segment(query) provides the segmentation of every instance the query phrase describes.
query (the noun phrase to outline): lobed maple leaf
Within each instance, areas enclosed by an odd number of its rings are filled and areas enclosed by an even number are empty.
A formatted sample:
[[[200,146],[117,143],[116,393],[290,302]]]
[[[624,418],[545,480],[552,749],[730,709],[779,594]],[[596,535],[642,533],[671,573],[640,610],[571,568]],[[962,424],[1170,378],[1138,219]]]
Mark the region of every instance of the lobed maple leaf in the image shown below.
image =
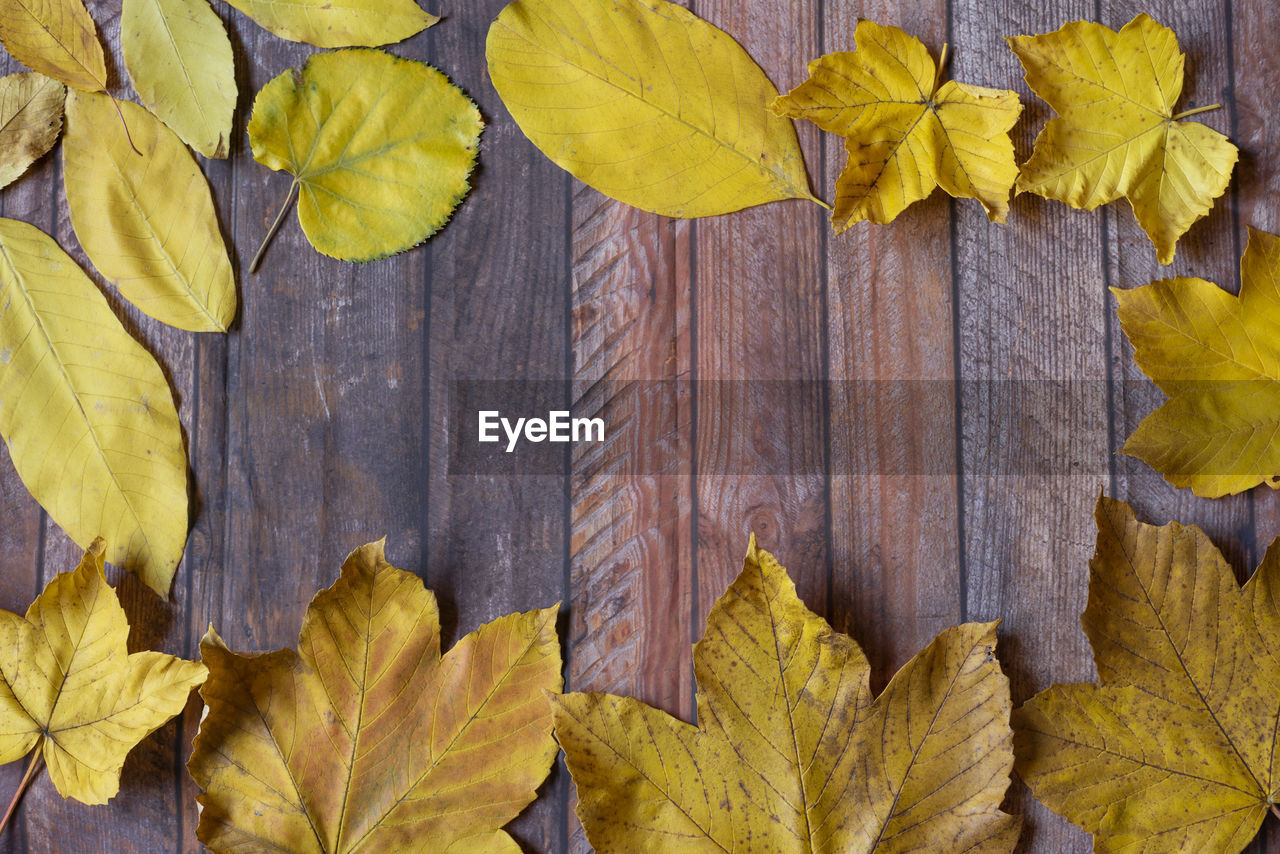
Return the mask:
[[[554,697],[555,730],[579,793],[578,812],[590,842],[599,852],[770,852],[1011,851],[1019,833],[1018,819],[999,811],[1012,763],[1008,684],[994,656],[995,624],[967,624],[946,630],[899,671],[882,694],[873,700],[868,683],[869,665],[858,645],[803,606],[786,571],[751,539],[742,573],[711,609],[704,638],[693,648],[700,727],[687,724],[633,699],[591,692]]]
[[[941,80],[941,62],[936,67],[924,44],[901,30],[862,20],[855,30],[856,51],[828,54],[809,64],[810,79],[774,101],[771,108],[777,115],[810,120],[825,130],[845,137],[848,161],[837,181],[833,220],[837,234],[863,219],[882,224],[890,222],[909,205],[927,197],[938,185],[952,196],[979,199],[992,221],[1003,222],[1007,216],[1009,193],[1018,175],[1009,133],[1022,109],[1016,92]]]

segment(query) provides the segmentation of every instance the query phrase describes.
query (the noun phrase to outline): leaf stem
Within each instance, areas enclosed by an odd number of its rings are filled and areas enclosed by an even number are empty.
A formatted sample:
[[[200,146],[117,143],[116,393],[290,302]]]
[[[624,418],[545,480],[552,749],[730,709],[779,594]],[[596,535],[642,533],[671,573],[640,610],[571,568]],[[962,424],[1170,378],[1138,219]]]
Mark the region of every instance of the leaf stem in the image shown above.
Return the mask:
[[[1270,807],[1271,813],[1280,819],[1280,807],[1273,803]]]
[[[274,236],[279,229],[286,215],[298,194],[299,183],[296,178],[291,185],[289,194],[262,242],[249,267],[249,274],[256,273],[268,246]]]
[[[936,94],[940,86],[949,53],[949,43],[944,43],[942,47],[937,65],[933,87],[930,97],[931,98]]]
[[[137,148],[133,141],[125,119],[116,98],[109,93],[106,93],[110,99],[120,119],[128,144],[137,156],[142,156],[142,152]]]
[[[1185,111],[1171,117],[1173,121],[1181,120],[1190,116],[1214,110],[1220,109],[1222,104],[1214,104]]]
[[[0,822],[0,835],[5,830],[22,797],[30,785],[37,771],[42,759],[42,744],[38,743],[33,753],[32,758],[4,815]]]
[[[810,196],[811,200],[813,201],[821,207],[828,211],[832,211],[833,209],[831,205],[821,198],[816,196]]]

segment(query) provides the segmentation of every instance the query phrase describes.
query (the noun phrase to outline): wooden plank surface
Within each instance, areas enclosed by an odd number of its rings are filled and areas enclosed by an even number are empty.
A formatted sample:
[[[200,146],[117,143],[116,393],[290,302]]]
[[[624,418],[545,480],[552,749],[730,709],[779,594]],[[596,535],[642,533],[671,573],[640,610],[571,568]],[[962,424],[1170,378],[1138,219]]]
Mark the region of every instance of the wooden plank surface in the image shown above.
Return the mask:
[[[798,200],[698,222],[670,221],[608,200],[564,175],[524,138],[492,89],[483,60],[484,35],[503,0],[448,7],[441,25],[390,49],[439,66],[479,104],[487,122],[474,190],[451,224],[425,246],[379,263],[347,266],[312,251],[291,216],[257,276],[241,275],[238,327],[228,336],[181,334],[138,314],[100,282],[127,325],[159,356],[175,387],[193,467],[193,533],[169,604],[115,571],[135,644],[193,657],[209,622],[240,650],[294,645],[304,606],[356,545],[386,534],[392,562],[421,574],[441,599],[447,643],[502,613],[564,602],[562,629],[569,687],[632,694],[688,720],[696,713],[690,653],[711,604],[737,572],[750,530],[790,568],[807,603],[866,647],[876,689],[939,630],[958,621],[1002,618],[1000,655],[1017,703],[1051,683],[1094,678],[1080,622],[1093,537],[1092,505],[1100,489],[1134,502],[1143,518],[1200,523],[1244,575],[1280,529],[1280,499],[1269,489],[1220,502],[1174,490],[1140,462],[1111,454],[1160,397],[1134,367],[1107,291],[1178,273],[1204,276],[1235,290],[1246,225],[1280,231],[1280,132],[1272,119],[1280,12],[1273,0],[920,0],[790,0],[782,10],[745,0],[692,0],[691,9],[735,35],[783,91],[803,80],[808,59],[851,46],[860,17],[902,26],[937,52],[949,42],[951,79],[1019,90],[1026,108],[1014,138],[1022,159],[1050,110],[1029,92],[1002,36],[1050,31],[1069,19],[1092,18],[1117,28],[1140,10],[1175,28],[1189,56],[1184,105],[1224,104],[1200,119],[1231,134],[1245,151],[1230,193],[1180,244],[1176,264],[1163,269],[1123,202],[1089,214],[1029,196],[1015,200],[1008,225],[991,225],[976,202],[935,194],[886,227],[859,226],[834,236],[821,208]],[[128,760],[120,797],[105,809],[64,802],[42,777],[0,842],[0,852],[197,851],[195,789],[182,768],[201,710],[194,700],[184,715],[145,741]],[[539,471],[472,471],[456,449],[475,429],[449,402],[468,383],[494,380],[607,421],[609,441],[575,449]],[[240,95],[231,159],[203,163],[241,273],[287,192],[288,179],[253,162],[243,131],[254,92],[314,49],[277,39],[221,4],[235,47]],[[21,611],[50,576],[75,564],[76,549],[33,503],[0,450],[0,607]],[[56,151],[0,195],[0,214],[40,225],[88,268],[69,226]],[[587,852],[562,767],[512,829],[529,852]],[[1088,837],[1040,806],[1015,782],[1008,805],[1028,820],[1021,851],[1086,852]],[[839,141],[799,127],[814,190],[827,199],[845,156]],[[118,60],[118,4],[88,3],[112,52],[114,91],[133,96]],[[1280,852],[1272,820],[1252,850]],[[0,768],[0,791],[11,791],[22,768]]]

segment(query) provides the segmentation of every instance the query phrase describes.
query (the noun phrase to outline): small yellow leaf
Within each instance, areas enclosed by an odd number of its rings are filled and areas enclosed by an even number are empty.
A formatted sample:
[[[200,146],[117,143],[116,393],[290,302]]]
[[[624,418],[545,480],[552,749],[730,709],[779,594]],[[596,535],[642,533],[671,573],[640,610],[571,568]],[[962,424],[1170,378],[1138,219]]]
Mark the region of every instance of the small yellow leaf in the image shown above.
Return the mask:
[[[229,4],[272,33],[282,38],[327,48],[355,46],[377,46],[399,42],[437,23],[439,18],[426,12],[413,0],[226,0]]]
[[[921,851],[1009,852],[1018,838],[1019,820],[999,810],[1012,764],[1009,687],[994,656],[995,624],[967,624],[946,630],[900,671],[874,701],[868,686],[869,664],[858,646],[804,606],[785,570],[752,539],[742,573],[711,609],[704,638],[693,649],[700,726],[692,726],[632,699],[603,694],[568,694],[554,699],[555,730],[579,793],[578,812],[591,844],[600,852],[820,852],[832,854]]]
[[[1094,835],[1095,852],[1240,852],[1250,843],[1274,799],[1280,777],[1272,768],[1280,719],[1280,687],[1275,680],[1280,632],[1273,607],[1280,552],[1274,543],[1253,579],[1241,591],[1227,562],[1200,529],[1172,523],[1159,527],[1138,522],[1127,503],[1099,498],[1097,548],[1091,564],[1089,603],[1081,621],[1093,648],[1100,684],[1056,685],[1035,696],[1014,714],[1019,774],[1046,805]]]
[[[1113,288],[1123,329],[1134,348],[1137,364],[1171,399],[1143,420],[1125,444],[1122,452],[1143,459],[1177,487],[1190,487],[1197,496],[1215,497],[1242,492],[1262,483],[1280,487],[1280,394],[1280,238],[1252,229],[1241,266],[1242,285],[1239,298],[1200,278],[1175,278],[1128,290]]]
[[[169,126],[185,142],[205,157],[222,158],[227,156],[237,91],[231,45],[221,21],[205,0],[124,0],[121,15],[121,46],[132,83],[142,103]]]
[[[1008,211],[1008,196],[1018,174],[1010,132],[1022,109],[1017,93],[941,80],[939,71],[922,42],[899,29],[862,20],[855,31],[856,51],[826,55],[809,64],[810,78],[787,95],[777,98],[771,105],[776,114],[811,120],[823,129],[845,137],[849,161],[837,181],[833,222],[837,234],[863,219],[882,224],[890,222],[908,206],[927,197],[937,186],[953,196],[980,200],[992,221],[1004,222]]]
[[[441,657],[437,601],[417,577],[387,563],[381,542],[360,547],[345,560],[340,580],[314,598],[303,621],[298,648],[257,655],[232,653],[211,628],[201,645],[211,676],[201,692],[208,707],[188,767],[203,792],[198,836],[213,852],[391,852],[396,851],[519,852],[513,840],[500,828],[532,801],[554,758],[550,711],[544,692],[561,690],[560,655],[555,626],[557,608],[501,617],[466,636]]]
[[[204,665],[156,652],[127,653],[129,624],[115,593],[103,577],[103,542],[95,539],[76,571],[58,574],[29,608],[25,617],[0,610],[0,763],[12,762],[35,748],[41,749],[51,779],[60,794],[88,804],[105,804],[119,789],[120,773],[127,754],[137,743],[184,709],[191,689],[202,683],[208,674]]]
[[[300,225],[316,250],[341,260],[368,261],[389,256],[416,246],[444,226],[467,192],[483,124],[478,109],[445,75],[430,66],[371,49],[353,49],[313,55],[301,71],[286,71],[265,85],[255,100],[248,130],[255,159],[272,169],[294,175]]]
[[[107,95],[71,92],[67,100],[67,128],[63,146],[65,190],[72,223],[80,243],[96,268],[141,310],[163,322],[191,331],[226,331],[236,312],[235,282],[207,182],[190,152],[175,134],[143,108],[125,101],[115,105]],[[128,137],[115,112],[118,105],[128,126]]]
[[[23,174],[29,167],[52,147],[61,131],[65,90],[61,84],[39,73],[30,72],[10,75],[0,78],[0,187],[7,186]]]
[[[94,92],[107,90],[107,76],[104,55],[95,24],[81,0],[0,0],[0,41],[14,57],[32,69],[80,90]]]
[[[1213,200],[1224,192],[1239,153],[1226,137],[1202,124],[1178,120],[1192,112],[1173,114],[1183,88],[1184,59],[1173,32],[1142,13],[1117,32],[1097,23],[1077,20],[1050,34],[1014,37],[1007,41],[1024,66],[1028,85],[1058,112],[1037,138],[1033,153],[1018,179],[1018,188],[1088,211],[1122,197],[1129,199],[1137,220],[1156,247],[1160,264],[1171,264],[1179,237],[1211,209]]]
[[[39,503],[76,543],[86,548],[98,535],[110,538],[107,559],[134,572],[161,596],[167,596],[185,544],[187,529],[186,460],[179,421],[167,381],[153,357],[127,333],[94,284],[48,235],[25,223],[0,218],[0,428],[19,476]]]
[[[555,163],[604,194],[644,210],[675,217],[707,217],[786,198],[813,198],[793,125],[764,109],[777,92],[764,73],[729,35],[667,0],[583,0],[571,4],[552,0],[518,0],[505,8],[489,30],[486,53],[494,86],[526,136]]]

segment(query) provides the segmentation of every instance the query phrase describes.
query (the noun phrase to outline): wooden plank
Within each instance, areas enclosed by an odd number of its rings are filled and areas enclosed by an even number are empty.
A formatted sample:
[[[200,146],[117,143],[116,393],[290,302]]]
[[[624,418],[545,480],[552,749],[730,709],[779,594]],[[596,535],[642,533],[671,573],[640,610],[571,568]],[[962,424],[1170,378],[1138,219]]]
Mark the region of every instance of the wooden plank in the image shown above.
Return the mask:
[[[447,624],[456,637],[502,614],[568,601],[568,483],[565,474],[478,475],[453,473],[449,467],[451,446],[471,440],[474,423],[450,423],[447,402],[452,383],[461,380],[555,380],[567,391],[569,352],[569,178],[526,141],[486,79],[483,45],[489,24],[505,4],[503,0],[487,0],[454,7],[432,36],[438,65],[477,102],[489,124],[482,141],[481,166],[473,181],[475,189],[447,230],[432,240],[428,329],[430,398],[423,413],[429,428],[430,458],[424,477],[429,489],[426,523],[429,584],[439,593]],[[568,777],[560,770],[543,786],[541,799],[512,825],[512,832],[531,851],[563,850],[566,840],[565,791]]]
[[[890,675],[943,629],[961,619],[953,376],[954,369],[950,261],[950,207],[940,190],[886,227],[863,224],[829,240],[827,258],[829,293],[832,588],[830,607],[835,625],[860,641],[873,667],[873,688],[883,687]],[[895,3],[866,4],[857,10],[836,2],[826,5],[824,53],[852,49],[859,18],[900,27],[925,42],[935,57],[947,36],[947,3],[941,1],[907,9]],[[846,159],[842,139],[826,136],[826,188],[831,188]]]
[[[1107,472],[1106,374],[1101,256],[1097,215],[1072,211],[1058,203],[1025,196],[1015,201],[1006,226],[991,225],[977,202],[956,201],[953,256],[958,326],[963,514],[961,571],[967,591],[966,619],[1002,619],[1000,656],[1009,677],[1015,705],[1053,683],[1093,679],[1090,653],[1078,621],[1087,595],[1087,564],[1094,540],[1093,505]],[[1064,0],[1046,4],[961,0],[952,4],[952,79],[1019,90],[1027,107],[1013,137],[1021,160],[1030,154],[1032,138],[1049,114],[1048,106],[1028,94],[1019,63],[1001,37],[1049,32],[1068,20],[1090,17],[1094,4]],[[1034,801],[1024,786],[1011,788],[1010,808],[1026,819],[1022,843],[1026,851],[1089,851],[1088,837]]]

